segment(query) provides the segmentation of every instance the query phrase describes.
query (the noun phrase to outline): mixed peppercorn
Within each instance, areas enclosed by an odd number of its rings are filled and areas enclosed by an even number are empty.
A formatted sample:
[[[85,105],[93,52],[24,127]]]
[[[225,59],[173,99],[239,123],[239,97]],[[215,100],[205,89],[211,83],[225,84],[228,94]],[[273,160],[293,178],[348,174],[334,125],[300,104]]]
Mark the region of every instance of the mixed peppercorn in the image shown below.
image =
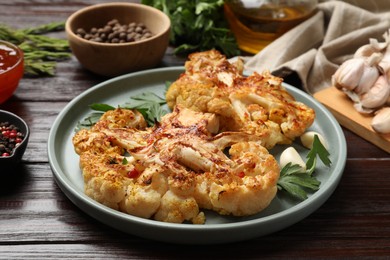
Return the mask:
[[[9,123],[10,122],[0,122],[0,157],[7,157],[12,155],[15,148],[22,142],[24,138],[24,134],[21,132],[19,128],[14,125]]]
[[[153,35],[149,29],[142,23],[137,23],[133,22],[128,24],[120,24],[118,20],[114,19],[107,23],[104,27],[100,28],[93,27],[88,31],[82,28],[78,28],[76,31],[76,35],[87,40],[98,42],[107,43],[124,43],[133,42],[149,38]]]

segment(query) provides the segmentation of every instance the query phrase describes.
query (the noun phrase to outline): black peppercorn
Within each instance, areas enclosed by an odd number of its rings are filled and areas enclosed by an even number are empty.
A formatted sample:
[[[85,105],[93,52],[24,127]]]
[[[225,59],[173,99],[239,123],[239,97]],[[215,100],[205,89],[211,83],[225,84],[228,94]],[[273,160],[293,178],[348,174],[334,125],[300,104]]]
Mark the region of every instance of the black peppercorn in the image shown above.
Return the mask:
[[[117,18],[107,22],[107,24],[100,28],[93,27],[89,32],[82,28],[78,28],[75,33],[80,37],[89,40],[97,42],[110,43],[121,43],[132,42],[142,40],[149,38],[153,36],[152,32],[142,23],[138,23],[132,22],[128,24],[120,24]]]
[[[24,134],[20,132],[20,129],[14,125],[9,123],[10,122],[1,122],[0,125],[0,157],[10,156],[13,152],[16,147],[22,142],[24,138]]]

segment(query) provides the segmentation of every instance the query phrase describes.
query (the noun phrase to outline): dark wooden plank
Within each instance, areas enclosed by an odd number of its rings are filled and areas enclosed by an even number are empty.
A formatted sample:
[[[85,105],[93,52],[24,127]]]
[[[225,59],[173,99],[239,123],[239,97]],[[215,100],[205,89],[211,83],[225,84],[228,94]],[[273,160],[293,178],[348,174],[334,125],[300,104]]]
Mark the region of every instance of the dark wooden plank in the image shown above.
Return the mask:
[[[22,163],[16,167],[0,169],[2,179],[0,186],[0,259],[87,258],[110,259],[178,259],[221,258],[232,259],[247,258],[254,259],[263,258],[276,259],[283,258],[306,259],[344,259],[349,258],[378,259],[388,259],[390,252],[390,160],[389,155],[348,130],[344,129],[348,150],[348,160],[340,184],[329,200],[310,216],[296,224],[277,233],[247,241],[225,245],[199,246],[172,245],[141,238],[120,232],[97,221],[79,209],[67,198],[54,181],[47,157],[47,140],[51,126],[58,114],[69,101],[84,91],[106,79],[92,74],[81,67],[77,60],[73,59],[58,63],[56,76],[39,78],[23,78],[15,94],[8,102],[1,104],[0,108],[13,112],[23,117],[28,123],[31,129],[30,141]],[[18,0],[14,1],[0,1],[0,22],[15,28],[23,28],[66,19],[73,12],[84,6],[108,1],[96,0],[70,1],[66,0]],[[174,56],[170,47],[160,66],[182,66],[185,59]],[[64,31],[51,35],[62,38],[66,37]]]
[[[347,256],[352,252],[357,252],[363,256],[384,256],[389,253],[390,247],[389,235],[390,231],[390,193],[386,192],[389,186],[389,182],[383,182],[383,175],[387,173],[384,167],[389,163],[383,160],[369,163],[358,160],[350,160],[347,165],[350,174],[345,174],[338,188],[331,198],[316,212],[299,223],[275,234],[240,243],[235,243],[233,247],[243,249],[247,244],[254,246],[263,252],[273,252],[276,243],[292,243],[291,248],[287,251],[279,251],[281,255],[299,256],[304,248],[307,256],[323,255],[330,242],[335,251],[330,255],[339,256]],[[49,167],[45,164],[24,165],[24,173],[10,181],[6,181],[8,190],[5,194],[3,186],[0,204],[1,209],[7,208],[7,211],[0,211],[0,234],[2,246],[24,244],[28,245],[35,244],[50,244],[53,250],[57,249],[52,244],[70,243],[75,244],[76,248],[82,244],[90,246],[97,245],[106,245],[106,240],[120,247],[130,244],[142,247],[147,243],[158,247],[162,245],[157,242],[142,239],[116,231],[98,222],[84,213],[72,204],[60,190],[54,181]],[[196,247],[185,247],[195,251]],[[219,244],[219,248],[229,248]]]

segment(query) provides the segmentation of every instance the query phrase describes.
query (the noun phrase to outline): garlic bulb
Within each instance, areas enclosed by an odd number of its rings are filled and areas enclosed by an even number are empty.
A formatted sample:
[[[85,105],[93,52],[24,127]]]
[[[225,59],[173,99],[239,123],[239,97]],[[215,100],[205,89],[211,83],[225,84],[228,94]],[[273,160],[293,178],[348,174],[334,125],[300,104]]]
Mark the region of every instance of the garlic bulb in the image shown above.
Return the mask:
[[[381,108],[384,104],[390,104],[390,29],[382,35],[385,40],[383,43],[375,39],[369,39],[369,44],[364,45],[357,49],[352,58],[341,64],[332,77],[332,84],[336,87],[344,92],[354,102],[353,107],[359,112],[365,114],[370,114]]]
[[[288,164],[288,163],[297,164],[301,167],[304,172],[306,169],[306,165],[302,158],[295,148],[293,147],[289,147],[283,151],[280,157],[279,162],[280,168],[282,168]]]
[[[375,39],[369,39],[369,44],[364,45],[357,49],[352,58],[341,64],[332,77],[332,84],[346,94],[354,102],[353,106],[359,112],[363,114],[371,114],[375,113],[370,124],[374,130],[379,133],[390,133],[390,43],[390,29],[384,33],[383,38],[386,40],[382,43]]]
[[[390,133],[390,107],[385,107],[377,111],[377,112],[373,118],[371,124],[372,127],[376,132],[386,134],[386,133]]]

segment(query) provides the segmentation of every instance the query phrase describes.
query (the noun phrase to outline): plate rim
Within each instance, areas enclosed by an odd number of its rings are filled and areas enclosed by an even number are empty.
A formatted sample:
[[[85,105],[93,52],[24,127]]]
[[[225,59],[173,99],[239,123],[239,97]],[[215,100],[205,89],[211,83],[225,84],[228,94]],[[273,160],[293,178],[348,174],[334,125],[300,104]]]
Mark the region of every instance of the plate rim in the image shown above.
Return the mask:
[[[285,210],[266,216],[260,218],[230,223],[215,223],[200,225],[168,223],[137,217],[112,209],[101,204],[88,197],[85,193],[80,193],[65,173],[59,171],[59,163],[55,155],[55,151],[54,147],[59,125],[70,109],[84,97],[89,95],[99,89],[123,79],[131,78],[146,74],[169,72],[184,72],[184,66],[176,66],[172,67],[160,68],[146,70],[122,75],[102,82],[93,86],[81,93],[70,101],[60,112],[56,118],[50,130],[47,145],[48,158],[53,175],[56,182],[67,197],[81,210],[85,212],[89,215],[82,207],[92,208],[103,214],[107,214],[123,221],[130,221],[143,226],[153,227],[159,229],[168,229],[182,233],[187,231],[198,232],[219,232],[227,228],[234,229],[246,228],[263,223],[271,223],[276,222],[287,215],[298,215],[298,219],[291,220],[286,222],[278,228],[274,228],[271,232],[267,232],[258,236],[266,235],[275,232],[293,224],[303,219],[322,206],[325,201],[329,198],[336,188],[343,174],[346,162],[347,149],[345,137],[339,124],[329,110],[307,93],[297,88],[286,83],[282,83],[288,90],[302,96],[319,107],[331,122],[337,133],[340,144],[337,151],[340,157],[333,171],[338,173],[328,177],[333,179],[333,181],[327,181],[322,189],[314,193],[307,199]],[[186,241],[182,237],[180,241],[173,239],[158,238],[156,239],[176,243],[203,244],[233,242],[257,237],[252,235],[251,237],[244,236],[243,238],[231,239],[226,238],[225,241],[214,242],[210,241]],[[96,218],[105,224],[118,229],[116,225],[111,225],[105,221],[104,216],[91,216]],[[315,201],[317,205],[311,207],[310,211],[303,210]],[[154,238],[144,234],[130,233],[147,238],[154,239]]]

